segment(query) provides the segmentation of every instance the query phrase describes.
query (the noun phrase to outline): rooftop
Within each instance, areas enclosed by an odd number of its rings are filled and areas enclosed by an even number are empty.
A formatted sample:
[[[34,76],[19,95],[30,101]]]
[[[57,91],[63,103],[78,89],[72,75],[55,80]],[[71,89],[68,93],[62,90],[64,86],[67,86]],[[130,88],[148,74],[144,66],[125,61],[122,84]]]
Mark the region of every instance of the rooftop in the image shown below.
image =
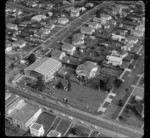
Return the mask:
[[[6,107],[16,99],[18,98],[16,95],[12,94],[9,98],[5,100],[5,107]]]
[[[13,114],[12,115],[13,118],[18,120],[22,122],[22,123],[26,123],[39,109],[40,111],[40,108],[27,103],[25,103],[25,104],[22,108],[18,110]]]
[[[47,137],[58,137],[59,134],[60,136],[60,132],[59,132],[55,130],[51,130],[47,135]]]
[[[64,54],[64,52],[56,49],[52,51],[51,56],[54,58],[60,59],[58,58],[60,57],[63,52]]]
[[[57,66],[59,65],[57,64],[61,64],[61,62],[55,59],[51,58],[42,58],[40,59],[39,59],[35,62],[25,69],[26,70],[36,71],[37,72],[43,75],[46,75],[50,72]]]
[[[37,130],[39,130],[42,126],[42,125],[37,123],[33,123],[30,128]]]

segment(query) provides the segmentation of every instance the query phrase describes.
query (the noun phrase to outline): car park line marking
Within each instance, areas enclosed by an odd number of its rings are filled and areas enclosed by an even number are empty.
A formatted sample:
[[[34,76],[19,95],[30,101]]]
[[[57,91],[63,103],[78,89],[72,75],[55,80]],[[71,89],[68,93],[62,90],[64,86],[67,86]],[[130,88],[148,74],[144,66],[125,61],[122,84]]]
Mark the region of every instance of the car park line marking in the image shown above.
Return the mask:
[[[66,134],[72,126],[73,122],[71,122],[71,123],[67,129],[63,136],[67,135]]]
[[[61,118],[55,129],[56,131],[58,127],[62,120],[62,118]]]
[[[116,119],[117,121],[118,119],[118,118],[122,113],[125,107],[129,101],[134,92],[136,87],[134,87],[130,95],[123,106]],[[137,86],[141,78],[142,77],[140,77],[137,82],[136,85]]]

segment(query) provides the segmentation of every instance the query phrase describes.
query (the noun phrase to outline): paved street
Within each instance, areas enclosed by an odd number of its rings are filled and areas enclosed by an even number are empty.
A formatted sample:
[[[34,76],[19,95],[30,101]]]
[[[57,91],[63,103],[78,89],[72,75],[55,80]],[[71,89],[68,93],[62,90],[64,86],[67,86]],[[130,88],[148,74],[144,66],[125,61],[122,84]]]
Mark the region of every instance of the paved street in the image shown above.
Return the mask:
[[[28,99],[32,99],[34,101],[38,103],[49,107],[59,111],[70,115],[83,120],[99,126],[103,127],[107,129],[109,129],[113,131],[118,132],[125,135],[130,136],[128,137],[138,138],[142,137],[143,133],[144,132],[139,129],[138,130],[130,128],[131,127],[121,125],[110,121],[99,117],[97,118],[94,116],[81,111],[76,109],[73,109],[69,107],[62,107],[62,105],[58,105],[53,102],[52,102],[49,100],[42,99],[38,96],[33,96],[33,95],[22,91],[7,85],[6,84],[6,89],[8,89],[15,94],[17,94]]]

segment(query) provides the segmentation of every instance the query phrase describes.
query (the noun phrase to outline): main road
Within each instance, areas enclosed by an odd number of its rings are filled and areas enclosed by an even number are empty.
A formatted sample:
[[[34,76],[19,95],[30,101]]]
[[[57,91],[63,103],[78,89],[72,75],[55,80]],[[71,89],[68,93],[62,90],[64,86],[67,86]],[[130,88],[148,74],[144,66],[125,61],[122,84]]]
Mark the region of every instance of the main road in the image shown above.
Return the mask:
[[[130,137],[137,138],[141,138],[143,135],[143,130],[142,132],[139,128],[138,130],[130,128],[131,127],[121,125],[110,121],[102,118],[91,115],[79,110],[68,107],[63,106],[56,103],[48,99],[47,100],[35,95],[23,91],[8,85],[6,85],[6,89],[13,93],[21,96],[27,99],[33,100],[34,101],[40,104],[51,108],[55,110],[57,110],[61,112],[75,117],[83,120],[87,122],[89,122],[98,126],[103,127],[110,130],[114,131],[127,136]]]

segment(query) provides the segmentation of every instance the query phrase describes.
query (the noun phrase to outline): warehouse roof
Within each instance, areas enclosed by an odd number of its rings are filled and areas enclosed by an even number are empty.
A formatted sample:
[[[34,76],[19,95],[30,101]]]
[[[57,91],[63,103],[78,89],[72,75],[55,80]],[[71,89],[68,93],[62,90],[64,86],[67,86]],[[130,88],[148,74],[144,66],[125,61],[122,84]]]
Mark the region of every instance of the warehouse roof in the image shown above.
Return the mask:
[[[15,119],[17,119],[17,120],[22,122],[23,123],[29,122],[28,121],[40,108],[27,103],[21,108],[21,109],[15,111],[17,112],[13,112],[15,113],[11,116]]]
[[[47,75],[49,72],[53,72],[51,71],[60,64],[61,64],[61,62],[55,59],[51,58],[42,58],[38,60],[25,69],[25,71],[28,70],[35,71],[43,75]]]

